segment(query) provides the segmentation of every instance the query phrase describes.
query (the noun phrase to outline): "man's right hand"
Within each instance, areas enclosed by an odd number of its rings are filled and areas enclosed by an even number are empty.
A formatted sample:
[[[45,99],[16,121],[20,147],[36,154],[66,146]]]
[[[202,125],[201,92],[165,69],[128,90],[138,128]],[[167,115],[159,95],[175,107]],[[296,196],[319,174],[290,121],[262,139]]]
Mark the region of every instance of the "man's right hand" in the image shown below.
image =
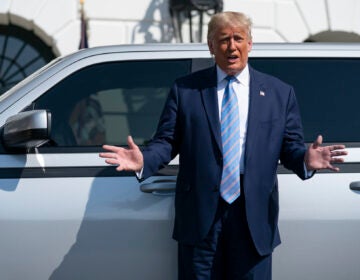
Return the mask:
[[[107,145],[103,145],[103,149],[107,151],[99,154],[100,158],[105,158],[105,162],[113,165],[117,165],[116,171],[123,171],[121,170],[140,172],[143,167],[143,156],[138,146],[134,142],[131,136],[128,136],[127,140],[128,144],[128,148],[124,148],[115,146]]]

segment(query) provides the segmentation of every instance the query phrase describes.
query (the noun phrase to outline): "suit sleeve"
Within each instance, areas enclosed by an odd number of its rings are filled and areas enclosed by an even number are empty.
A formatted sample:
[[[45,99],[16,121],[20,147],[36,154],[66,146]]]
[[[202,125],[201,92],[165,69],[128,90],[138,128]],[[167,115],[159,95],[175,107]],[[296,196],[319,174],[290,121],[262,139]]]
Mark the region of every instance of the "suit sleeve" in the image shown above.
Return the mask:
[[[178,125],[178,120],[177,116],[178,108],[178,102],[177,87],[175,83],[170,91],[164,106],[158,125],[157,130],[154,136],[148,144],[142,151],[144,159],[144,166],[142,179],[145,179],[151,176],[171,161],[178,153],[178,133],[177,129]]]
[[[280,157],[281,162],[286,168],[294,171],[301,179],[305,179],[309,178],[308,174],[304,168],[304,159],[306,148],[304,141],[303,134],[301,119],[299,108],[296,99],[295,94],[293,89],[291,87],[288,101],[286,115],[286,121],[283,142]]]

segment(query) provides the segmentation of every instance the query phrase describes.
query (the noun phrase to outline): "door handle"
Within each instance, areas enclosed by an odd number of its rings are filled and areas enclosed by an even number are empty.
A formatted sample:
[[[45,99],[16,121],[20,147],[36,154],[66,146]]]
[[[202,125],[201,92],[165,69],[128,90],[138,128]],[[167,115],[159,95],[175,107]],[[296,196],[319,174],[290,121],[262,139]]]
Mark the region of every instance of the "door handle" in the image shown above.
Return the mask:
[[[145,193],[151,193],[155,195],[171,195],[175,193],[176,185],[176,180],[156,180],[156,181],[149,183],[145,183],[140,185],[140,190]]]
[[[350,185],[350,189],[354,191],[360,191],[360,181],[354,181],[356,182],[351,182]]]

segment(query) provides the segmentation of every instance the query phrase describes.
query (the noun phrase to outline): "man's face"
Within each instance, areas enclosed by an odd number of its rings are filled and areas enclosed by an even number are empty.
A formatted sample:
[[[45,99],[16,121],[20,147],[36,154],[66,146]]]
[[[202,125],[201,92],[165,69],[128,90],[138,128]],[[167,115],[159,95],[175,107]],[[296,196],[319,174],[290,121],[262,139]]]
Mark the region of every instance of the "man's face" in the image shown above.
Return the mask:
[[[234,75],[242,71],[245,67],[247,63],[248,59],[248,54],[251,50],[252,46],[252,41],[249,37],[246,28],[234,27],[229,26],[227,27],[218,28],[215,33],[212,40],[208,41],[209,50],[215,57],[215,61],[218,66],[225,72],[229,75]]]

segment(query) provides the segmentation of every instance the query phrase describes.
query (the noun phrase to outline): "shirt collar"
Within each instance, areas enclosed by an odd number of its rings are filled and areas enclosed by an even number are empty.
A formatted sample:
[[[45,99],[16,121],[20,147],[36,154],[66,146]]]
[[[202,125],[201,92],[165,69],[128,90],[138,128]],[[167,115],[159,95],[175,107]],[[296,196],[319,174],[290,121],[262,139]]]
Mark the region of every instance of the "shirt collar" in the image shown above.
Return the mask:
[[[235,75],[237,81],[246,86],[249,86],[249,75],[250,77],[248,65],[247,63],[245,67],[239,74]],[[217,81],[218,85],[220,83],[226,78],[227,74],[222,70],[221,70],[219,66],[216,66],[217,70]]]

